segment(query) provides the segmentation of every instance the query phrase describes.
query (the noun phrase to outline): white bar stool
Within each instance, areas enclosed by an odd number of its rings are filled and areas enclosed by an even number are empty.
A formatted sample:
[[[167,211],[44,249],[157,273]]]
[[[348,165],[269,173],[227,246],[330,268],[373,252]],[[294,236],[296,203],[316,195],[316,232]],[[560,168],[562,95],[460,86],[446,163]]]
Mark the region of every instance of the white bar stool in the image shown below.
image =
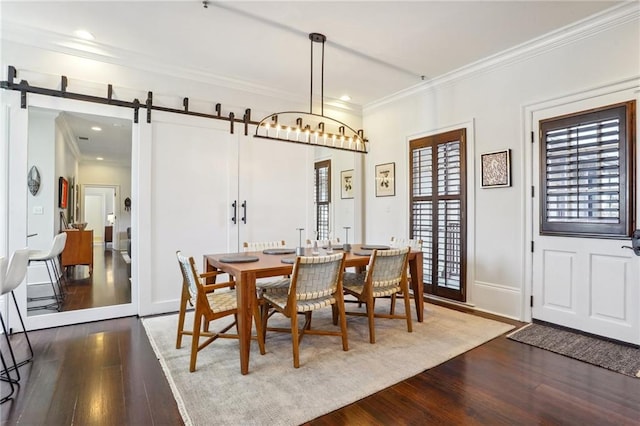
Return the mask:
[[[29,248],[15,251],[8,265],[5,258],[0,258],[0,295],[5,295],[11,293],[13,300],[27,344],[29,351],[29,357],[17,363],[15,355],[4,319],[0,313],[0,320],[9,350],[11,359],[13,365],[8,366],[0,351],[0,356],[2,363],[3,371],[0,375],[0,380],[10,383],[11,390],[10,395],[0,398],[0,403],[5,402],[10,399],[14,392],[14,384],[18,383],[20,379],[19,367],[33,360],[34,353],[17,302],[14,291],[24,280],[27,272],[27,268],[29,260]],[[15,371],[16,377],[11,377],[11,371]]]
[[[29,254],[29,263],[39,261],[45,263],[52,287],[53,291],[53,295],[49,296],[30,297],[26,300],[31,301],[50,299],[55,299],[55,302],[51,304],[27,307],[29,311],[44,309],[55,309],[59,312],[62,307],[61,303],[64,298],[64,290],[61,284],[60,275],[62,271],[58,271],[57,265],[57,259],[64,249],[66,243],[67,235],[64,231],[54,237],[52,245],[49,251],[41,250],[32,250]]]

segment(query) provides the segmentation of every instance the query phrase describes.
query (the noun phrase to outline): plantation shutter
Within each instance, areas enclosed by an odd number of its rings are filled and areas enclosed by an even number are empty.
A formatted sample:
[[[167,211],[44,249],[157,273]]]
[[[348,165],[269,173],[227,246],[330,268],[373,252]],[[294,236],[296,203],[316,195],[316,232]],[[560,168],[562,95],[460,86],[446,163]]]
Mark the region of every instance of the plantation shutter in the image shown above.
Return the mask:
[[[628,236],[630,232],[630,209],[629,200],[633,183],[629,181],[632,157],[627,137],[628,127],[627,104],[541,121],[541,211],[542,215],[541,234],[596,236]]]

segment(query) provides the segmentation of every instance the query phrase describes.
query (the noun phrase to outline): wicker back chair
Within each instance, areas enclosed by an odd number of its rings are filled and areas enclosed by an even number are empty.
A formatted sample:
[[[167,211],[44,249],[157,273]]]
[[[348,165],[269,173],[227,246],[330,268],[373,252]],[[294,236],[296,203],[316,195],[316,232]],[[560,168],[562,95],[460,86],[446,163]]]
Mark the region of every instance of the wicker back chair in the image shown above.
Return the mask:
[[[197,353],[218,338],[238,338],[237,334],[226,333],[232,328],[236,326],[236,318],[238,313],[235,287],[236,283],[233,281],[216,284],[204,285],[201,279],[213,276],[212,273],[198,274],[193,257],[186,258],[178,250],[176,254],[183,279],[183,285],[182,298],[179,315],[178,335],[176,348],[180,348],[182,335],[186,334],[192,336],[191,356],[189,369],[192,373],[196,368]],[[261,354],[265,354],[264,341],[264,334],[261,327],[260,316],[258,310],[258,302],[257,297],[254,301],[254,318],[257,331],[257,338]],[[191,332],[184,330],[184,323],[187,300],[196,305],[193,325]],[[234,316],[234,321],[218,332],[209,332],[209,322],[230,315]],[[200,337],[208,337],[204,342],[200,343]],[[215,291],[225,289],[225,291]]]
[[[293,356],[294,367],[298,368],[300,364],[299,355],[299,345],[304,335],[309,334],[338,336],[342,337],[342,346],[344,351],[348,351],[348,342],[342,283],[345,253],[322,256],[297,257],[293,269],[289,287],[287,293],[265,293],[263,297],[264,303],[281,313],[290,319],[290,328],[267,328],[267,310],[263,310],[263,330],[290,332],[292,336]],[[335,326],[340,320],[340,330],[329,330],[311,329],[311,316],[313,311],[331,306],[333,310],[333,322]],[[298,325],[298,314],[304,314],[306,323],[299,329]]]
[[[284,240],[279,241],[257,242],[243,242],[243,248],[244,252],[253,252],[262,251],[266,249],[275,248],[284,248],[286,244]]]
[[[366,307],[366,313],[358,312],[346,312],[351,315],[368,316],[370,343],[375,343],[374,317],[384,318],[405,319],[408,331],[412,333],[412,326],[408,290],[407,269],[408,255],[410,246],[398,249],[382,250],[374,250],[372,254],[366,271],[358,273],[344,273],[344,290],[346,294],[355,297],[358,303],[364,303]],[[405,315],[397,315],[393,313],[385,314],[375,312],[375,298],[394,296],[397,292],[402,292],[405,306]]]

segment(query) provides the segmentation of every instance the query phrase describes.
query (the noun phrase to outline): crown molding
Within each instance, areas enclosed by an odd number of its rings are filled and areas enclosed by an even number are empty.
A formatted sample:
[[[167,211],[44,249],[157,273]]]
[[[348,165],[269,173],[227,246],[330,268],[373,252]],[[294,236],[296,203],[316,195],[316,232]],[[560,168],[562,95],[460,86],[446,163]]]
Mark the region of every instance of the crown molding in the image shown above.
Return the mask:
[[[533,39],[514,47],[461,67],[453,71],[417,84],[363,106],[364,113],[375,109],[384,105],[410,96],[432,90],[439,86],[449,84],[487,72],[493,69],[524,61],[544,53],[582,40],[624,24],[640,19],[640,1],[628,1],[597,14]]]

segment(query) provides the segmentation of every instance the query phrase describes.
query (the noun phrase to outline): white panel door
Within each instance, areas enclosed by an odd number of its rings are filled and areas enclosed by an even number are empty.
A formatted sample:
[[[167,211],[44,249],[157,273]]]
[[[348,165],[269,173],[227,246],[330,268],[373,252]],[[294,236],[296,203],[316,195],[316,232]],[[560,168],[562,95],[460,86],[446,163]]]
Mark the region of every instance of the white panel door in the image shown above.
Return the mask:
[[[237,167],[235,159],[234,142],[228,131],[215,129],[208,120],[156,113],[152,121],[150,210],[147,215],[150,221],[149,234],[140,238],[150,238],[150,287],[141,289],[141,313],[146,314],[177,310],[180,297],[182,281],[175,255],[178,249],[185,255],[194,257],[198,266],[202,272],[202,256],[207,253],[226,252],[232,239],[230,223],[230,193],[235,191],[231,170]]]
[[[534,244],[532,267],[532,293],[533,297],[532,318],[635,344],[640,344],[640,257],[634,255],[632,251],[621,247],[630,244],[630,240],[567,237],[540,235],[540,217],[539,182],[540,158],[539,121],[543,119],[614,103],[616,99],[594,100],[597,104],[585,102],[550,108],[533,113],[531,125],[535,135],[533,151],[532,180],[536,188],[536,197],[533,201],[533,218],[532,237]]]
[[[289,248],[299,245],[299,233],[295,228],[305,228],[302,234],[304,244],[308,235],[314,235],[307,220],[313,205],[313,173],[312,148],[295,144],[254,138],[250,136],[240,136],[239,167],[238,217],[239,251],[244,241],[269,241],[284,240]]]

